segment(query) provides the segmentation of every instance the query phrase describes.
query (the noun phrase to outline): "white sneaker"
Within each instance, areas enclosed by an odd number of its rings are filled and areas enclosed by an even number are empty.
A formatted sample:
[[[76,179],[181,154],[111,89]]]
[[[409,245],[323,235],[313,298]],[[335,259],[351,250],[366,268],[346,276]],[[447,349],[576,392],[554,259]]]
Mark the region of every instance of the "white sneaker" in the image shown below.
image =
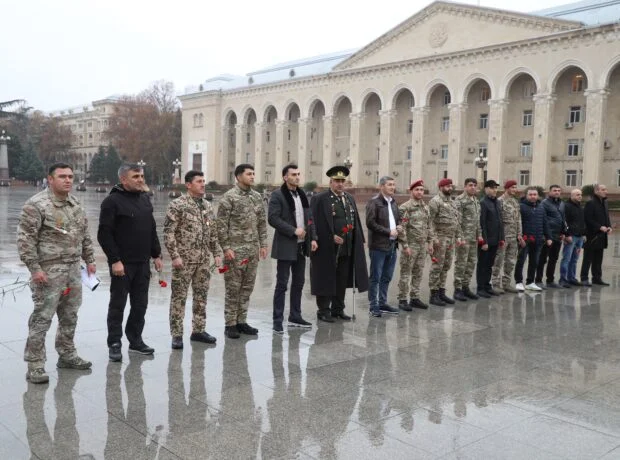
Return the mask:
[[[520,292],[522,292],[526,289],[525,288],[523,284],[524,283],[517,283],[515,287],[516,290]]]
[[[542,288],[541,288],[537,285],[534,283],[532,283],[525,286],[525,289],[533,291],[542,291]]]

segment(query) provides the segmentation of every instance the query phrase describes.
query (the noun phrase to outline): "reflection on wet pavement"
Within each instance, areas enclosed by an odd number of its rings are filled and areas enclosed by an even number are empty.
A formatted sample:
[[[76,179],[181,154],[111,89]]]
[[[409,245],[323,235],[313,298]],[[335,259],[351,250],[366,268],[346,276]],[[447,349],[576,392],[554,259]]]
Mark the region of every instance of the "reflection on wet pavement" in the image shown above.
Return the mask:
[[[0,459],[113,459],[274,458],[505,459],[620,458],[620,380],[619,239],[615,236],[604,260],[605,277],[612,287],[546,291],[540,294],[505,295],[493,299],[457,304],[456,308],[433,308],[386,318],[368,318],[366,296],[358,294],[356,322],[316,325],[315,306],[307,281],[302,304],[304,316],[315,324],[312,330],[288,329],[282,337],[271,333],[271,308],[276,266],[270,259],[261,263],[248,321],[260,330],[258,338],[225,339],[223,315],[224,278],[213,275],[207,311],[207,330],[218,338],[216,347],[187,341],[184,351],[171,351],[168,325],[169,290],[152,283],[144,339],[157,350],[153,357],[129,355],[125,344],[122,363],[110,363],[107,357],[106,324],[109,278],[101,249],[97,254],[102,286],[94,292],[85,292],[76,337],[79,352],[94,363],[91,373],[55,368],[54,323],[47,339],[49,385],[29,385],[24,378],[26,367],[22,357],[32,305],[29,289],[4,298],[0,311]],[[20,207],[33,190],[0,189],[0,259],[0,284],[29,276],[15,254],[15,230]],[[92,235],[96,232],[99,204],[104,196],[89,191],[79,196],[87,206]],[[158,194],[154,199],[157,220],[161,224],[168,198]],[[396,282],[392,283],[389,301],[396,303]],[[169,259],[163,276],[170,278]]]

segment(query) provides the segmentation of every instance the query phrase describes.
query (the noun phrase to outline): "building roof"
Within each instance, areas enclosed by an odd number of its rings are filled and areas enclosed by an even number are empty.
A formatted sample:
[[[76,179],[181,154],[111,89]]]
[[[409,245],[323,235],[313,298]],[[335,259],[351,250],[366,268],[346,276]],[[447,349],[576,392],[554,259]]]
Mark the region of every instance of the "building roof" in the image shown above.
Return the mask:
[[[245,76],[225,74],[207,80],[200,84],[186,87],[184,95],[206,91],[223,91],[288,80],[294,78],[299,78],[325,74],[330,72],[339,64],[364,48],[362,48],[317,56],[273,65],[260,70],[249,72]],[[584,0],[579,2],[571,3],[528,13],[527,15],[547,17],[553,19],[578,22],[586,26],[609,23],[620,21],[620,0]],[[448,0],[441,0],[437,3],[453,3]]]
[[[535,11],[532,14],[560,19],[574,20],[579,21],[587,25],[595,25],[615,22],[620,20],[620,0],[584,0],[579,2],[571,3],[541,10]]]

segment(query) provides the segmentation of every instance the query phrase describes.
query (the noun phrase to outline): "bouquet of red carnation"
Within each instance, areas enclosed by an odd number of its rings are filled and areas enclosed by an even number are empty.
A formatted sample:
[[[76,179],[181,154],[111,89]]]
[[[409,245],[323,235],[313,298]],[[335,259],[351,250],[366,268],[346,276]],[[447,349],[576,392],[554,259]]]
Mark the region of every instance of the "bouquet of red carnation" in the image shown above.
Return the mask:
[[[162,274],[160,270],[159,275],[159,283],[160,287],[165,288],[168,286],[167,282],[164,280]]]
[[[477,242],[479,247],[481,247],[481,246],[485,245],[485,241],[484,238],[480,237],[479,236]]]
[[[71,290],[71,289],[72,288],[69,287],[65,288],[62,292],[62,296],[68,296],[70,294]]]

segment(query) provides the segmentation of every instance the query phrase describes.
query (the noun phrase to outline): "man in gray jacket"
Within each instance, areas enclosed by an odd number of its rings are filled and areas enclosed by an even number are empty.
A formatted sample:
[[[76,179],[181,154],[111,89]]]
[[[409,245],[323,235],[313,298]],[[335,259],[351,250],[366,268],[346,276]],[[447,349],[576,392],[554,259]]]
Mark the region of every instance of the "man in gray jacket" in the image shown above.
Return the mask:
[[[305,258],[318,248],[317,237],[308,200],[303,190],[299,188],[300,178],[300,172],[297,165],[290,164],[283,167],[282,174],[284,182],[280,189],[274,191],[271,195],[268,208],[268,223],[275,229],[272,248],[271,257],[278,260],[277,267],[276,284],[273,302],[273,331],[278,334],[283,334],[283,321],[285,298],[290,273],[292,277],[290,297],[290,312],[288,320],[288,326],[311,328],[311,324],[303,319],[301,313],[301,295],[305,279]]]

